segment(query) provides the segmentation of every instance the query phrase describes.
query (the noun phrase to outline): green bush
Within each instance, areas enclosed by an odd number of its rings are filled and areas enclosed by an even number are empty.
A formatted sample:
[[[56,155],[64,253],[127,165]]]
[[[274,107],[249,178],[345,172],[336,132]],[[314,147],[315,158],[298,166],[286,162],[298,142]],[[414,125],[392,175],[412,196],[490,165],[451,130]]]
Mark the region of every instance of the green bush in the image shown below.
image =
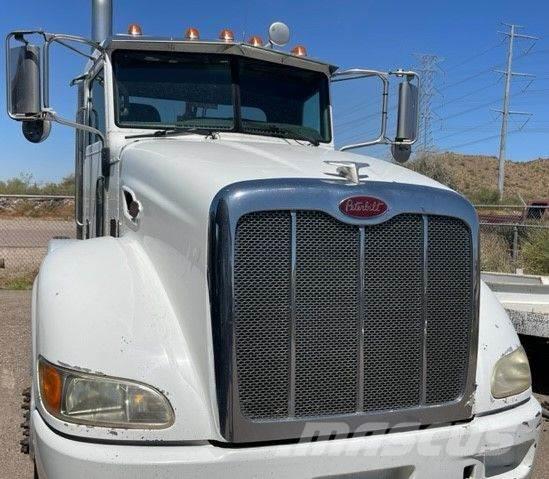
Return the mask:
[[[18,178],[12,178],[4,181],[0,181],[0,194],[13,194],[17,195],[30,194],[55,195],[74,195],[74,186],[75,182],[73,174],[67,175],[60,182],[54,183],[56,182],[39,183],[35,181],[32,174],[22,172]]]
[[[540,229],[529,234],[527,239],[522,247],[522,262],[524,267],[525,273],[532,274],[538,274],[545,275],[549,274],[549,229]]]

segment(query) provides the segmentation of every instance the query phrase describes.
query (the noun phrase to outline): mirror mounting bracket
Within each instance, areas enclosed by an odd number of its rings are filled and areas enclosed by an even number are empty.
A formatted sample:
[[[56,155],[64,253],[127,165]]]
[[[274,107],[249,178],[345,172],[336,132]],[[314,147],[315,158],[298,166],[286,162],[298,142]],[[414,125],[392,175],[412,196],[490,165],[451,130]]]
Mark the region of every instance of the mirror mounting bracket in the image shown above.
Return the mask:
[[[383,86],[382,99],[381,124],[380,131],[378,137],[372,140],[341,146],[340,151],[342,151],[376,145],[383,144],[394,146],[409,147],[418,139],[416,138],[400,140],[397,139],[393,140],[387,136],[388,105],[389,89],[389,82],[390,76],[395,76],[399,78],[405,78],[407,82],[411,82],[415,77],[418,88],[420,80],[419,76],[415,71],[398,69],[400,70],[384,72],[375,70],[355,68],[340,71],[336,71],[331,78],[331,82],[337,82],[365,78],[378,77],[381,81]]]

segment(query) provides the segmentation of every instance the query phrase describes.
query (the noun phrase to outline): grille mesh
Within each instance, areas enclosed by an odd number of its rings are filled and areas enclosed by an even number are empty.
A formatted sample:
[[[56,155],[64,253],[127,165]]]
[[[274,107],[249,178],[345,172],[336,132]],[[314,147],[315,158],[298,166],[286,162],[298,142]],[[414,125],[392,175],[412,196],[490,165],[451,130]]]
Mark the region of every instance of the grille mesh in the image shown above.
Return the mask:
[[[364,411],[371,411],[409,407],[419,404],[422,358],[423,303],[423,223],[420,215],[402,215],[386,222],[366,229],[365,250],[364,362],[365,366],[364,395]]]
[[[291,230],[290,217],[284,213],[274,212],[249,215],[239,221],[239,232],[235,246],[235,256],[237,263],[234,269],[235,294],[234,301],[236,351],[240,393],[240,403],[243,414],[251,418],[280,418],[288,415],[288,402],[287,398],[289,366],[290,285],[288,274],[290,267],[291,243]]]
[[[342,223],[322,213],[314,212],[297,213],[296,228],[296,380],[295,390],[296,402],[295,408],[296,416],[331,415],[355,412],[358,344],[357,326],[358,304],[358,263],[357,259],[358,229]]]
[[[422,404],[441,404],[457,400],[465,389],[472,311],[471,239],[468,228],[461,220],[434,216],[428,218],[427,258],[424,258],[424,224],[422,216],[414,214],[399,215],[382,224],[360,227],[343,223],[322,212],[296,211],[294,227],[290,211],[248,213],[239,220],[235,242],[233,295],[234,299],[233,321],[240,410],[244,416],[254,420],[327,416],[418,407]],[[295,259],[295,284],[292,278],[292,254]],[[426,260],[427,276],[423,274]]]
[[[451,401],[459,397],[464,388],[466,377],[464,368],[456,368],[454,364],[466,364],[468,350],[460,345],[469,345],[470,321],[472,310],[470,245],[470,236],[467,228],[460,220],[444,217],[430,217],[428,231],[428,266],[427,309],[428,324],[427,333],[427,404],[433,404]]]

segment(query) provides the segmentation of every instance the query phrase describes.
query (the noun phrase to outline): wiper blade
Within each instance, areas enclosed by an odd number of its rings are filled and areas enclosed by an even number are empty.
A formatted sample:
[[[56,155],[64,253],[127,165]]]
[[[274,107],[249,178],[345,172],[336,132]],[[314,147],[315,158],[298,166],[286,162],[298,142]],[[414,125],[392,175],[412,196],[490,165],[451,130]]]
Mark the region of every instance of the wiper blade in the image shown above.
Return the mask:
[[[182,128],[168,128],[160,129],[150,133],[139,134],[126,136],[125,139],[140,138],[148,138],[174,136],[192,134],[204,135],[209,136],[216,134],[218,132],[215,130],[206,128],[190,127],[185,128],[181,127]]]
[[[298,133],[289,128],[283,128],[275,125],[271,125],[266,129],[275,135],[284,138],[302,141],[306,141],[310,143],[315,146],[319,146],[320,141],[316,138]]]

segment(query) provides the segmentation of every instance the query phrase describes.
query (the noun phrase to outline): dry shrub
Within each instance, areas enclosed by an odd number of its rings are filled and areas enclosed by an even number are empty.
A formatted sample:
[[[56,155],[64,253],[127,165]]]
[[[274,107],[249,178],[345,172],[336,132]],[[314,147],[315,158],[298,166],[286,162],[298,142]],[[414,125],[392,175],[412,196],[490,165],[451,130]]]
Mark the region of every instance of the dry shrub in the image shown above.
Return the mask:
[[[457,188],[454,176],[448,166],[443,159],[435,155],[429,155],[425,154],[418,157],[406,165],[412,170],[431,178],[453,189]]]
[[[481,270],[486,271],[512,273],[514,270],[512,262],[510,247],[505,237],[500,234],[491,232],[487,233],[482,232],[480,236],[481,251],[480,255],[481,263]]]

